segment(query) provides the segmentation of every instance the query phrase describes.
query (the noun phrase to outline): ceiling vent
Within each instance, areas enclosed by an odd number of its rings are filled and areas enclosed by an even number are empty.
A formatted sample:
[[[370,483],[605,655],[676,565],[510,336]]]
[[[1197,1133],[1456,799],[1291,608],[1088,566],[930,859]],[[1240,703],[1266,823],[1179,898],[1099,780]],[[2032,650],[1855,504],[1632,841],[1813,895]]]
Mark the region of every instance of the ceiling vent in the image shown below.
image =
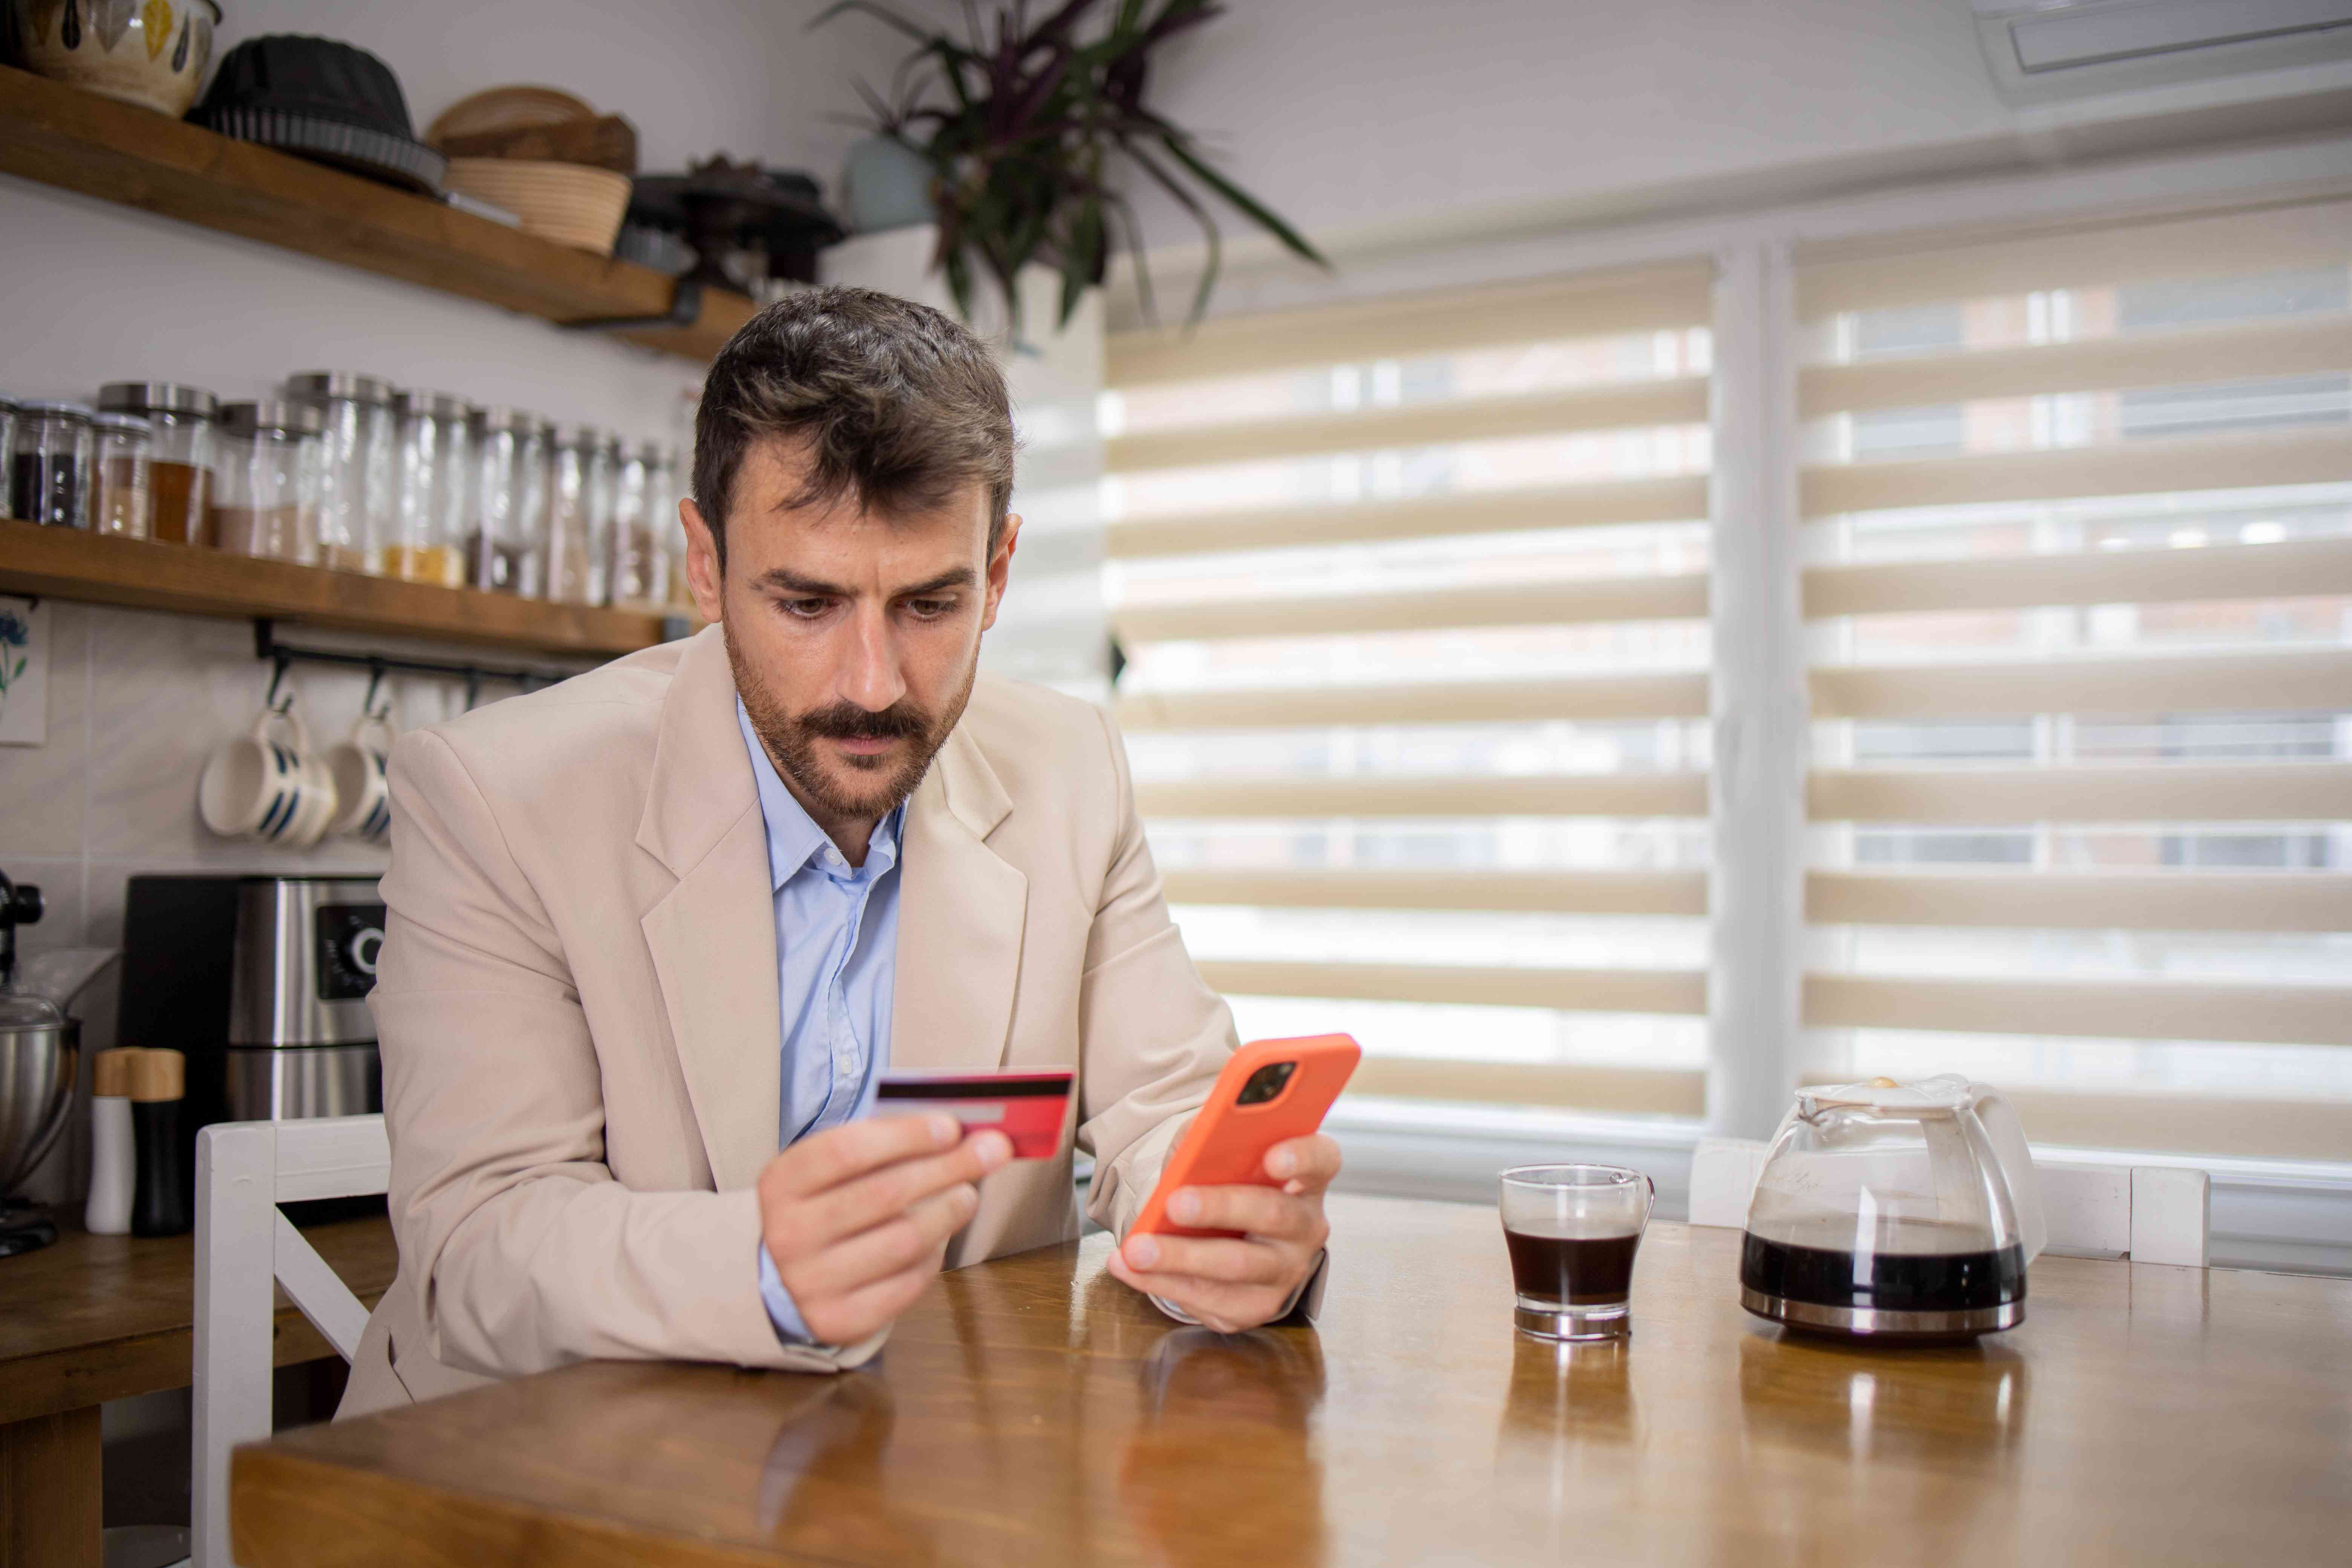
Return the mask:
[[[1980,41],[2000,92],[2013,102],[2036,102],[2315,63],[2352,56],[2352,0],[1971,0]]]

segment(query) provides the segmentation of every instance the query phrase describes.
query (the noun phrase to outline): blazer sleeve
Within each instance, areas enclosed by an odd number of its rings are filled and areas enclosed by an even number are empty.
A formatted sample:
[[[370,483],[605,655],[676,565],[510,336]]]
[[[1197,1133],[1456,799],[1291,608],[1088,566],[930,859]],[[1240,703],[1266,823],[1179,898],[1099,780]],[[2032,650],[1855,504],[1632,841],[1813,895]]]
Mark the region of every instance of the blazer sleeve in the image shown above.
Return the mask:
[[[1147,1199],[1168,1155],[1238,1044],[1230,1008],[1202,980],[1167,910],[1163,889],[1138,816],[1125,749],[1108,715],[1098,713],[1109,755],[1118,824],[1089,936],[1080,994],[1081,1098],[1076,1143],[1097,1162],[1087,1207],[1090,1217],[1122,1237]]]
[[[635,1192],[619,1184],[604,1162],[604,1116],[597,1054],[561,942],[533,887],[512,856],[490,804],[446,737],[423,730],[401,738],[391,760],[393,865],[382,882],[388,930],[371,1004],[378,1026],[392,1164],[389,1197],[405,1288],[415,1290],[430,1356],[450,1366],[496,1376],[521,1375],[587,1358],[669,1358],[830,1372],[865,1361],[880,1340],[839,1351],[780,1342],[761,1300],[754,1264],[761,1237],[755,1191]]]

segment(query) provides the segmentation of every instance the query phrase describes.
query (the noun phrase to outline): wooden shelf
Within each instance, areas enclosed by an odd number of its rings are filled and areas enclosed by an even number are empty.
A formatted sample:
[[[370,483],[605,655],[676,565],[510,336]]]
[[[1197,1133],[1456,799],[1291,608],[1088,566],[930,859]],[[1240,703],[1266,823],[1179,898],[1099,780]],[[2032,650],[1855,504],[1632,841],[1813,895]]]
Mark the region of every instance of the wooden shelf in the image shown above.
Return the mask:
[[[560,245],[411,194],[13,68],[0,67],[0,171],[561,323],[659,315],[670,309],[675,282],[653,269]],[[740,293],[707,292],[697,325],[615,334],[651,348],[695,360],[709,360],[757,308]]]
[[[664,618],[648,613],[545,603],[493,594],[389,580],[231,554],[202,547],[123,539],[16,521],[0,521],[0,592],[223,617],[268,617],[323,627],[522,649],[567,657],[603,658],[632,651],[664,640]]]

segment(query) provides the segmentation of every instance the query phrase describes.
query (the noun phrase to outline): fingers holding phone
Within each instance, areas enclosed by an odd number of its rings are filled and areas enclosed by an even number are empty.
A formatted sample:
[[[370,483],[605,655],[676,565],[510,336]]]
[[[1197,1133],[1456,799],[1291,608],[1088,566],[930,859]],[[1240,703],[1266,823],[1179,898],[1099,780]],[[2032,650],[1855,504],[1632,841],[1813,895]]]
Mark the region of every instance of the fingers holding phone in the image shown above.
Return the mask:
[[[1322,1195],[1340,1169],[1339,1149],[1318,1127],[1360,1058],[1360,1047],[1346,1036],[1255,1042],[1230,1058],[1201,1111],[1186,1130],[1109,1266],[1114,1277],[1227,1332],[1267,1321],[1284,1312],[1315,1268],[1328,1236]]]
[[[773,1157],[758,1180],[763,1244],[811,1334],[824,1343],[851,1344],[878,1331],[911,1304],[940,1268],[946,1242],[978,1208],[977,1183],[1013,1158],[1013,1146],[1002,1131],[985,1131],[968,1137],[954,1116],[932,1114],[855,1122],[804,1138]]]
[[[1320,1133],[1277,1143],[1265,1154],[1264,1171],[1269,1183],[1180,1188],[1170,1194],[1165,1206],[1168,1220],[1189,1230],[1235,1233],[1221,1236],[1134,1232],[1112,1258],[1109,1270],[1126,1284],[1178,1307],[1210,1328],[1234,1332],[1281,1316],[1317,1265],[1328,1237],[1322,1196],[1341,1166],[1337,1142]]]

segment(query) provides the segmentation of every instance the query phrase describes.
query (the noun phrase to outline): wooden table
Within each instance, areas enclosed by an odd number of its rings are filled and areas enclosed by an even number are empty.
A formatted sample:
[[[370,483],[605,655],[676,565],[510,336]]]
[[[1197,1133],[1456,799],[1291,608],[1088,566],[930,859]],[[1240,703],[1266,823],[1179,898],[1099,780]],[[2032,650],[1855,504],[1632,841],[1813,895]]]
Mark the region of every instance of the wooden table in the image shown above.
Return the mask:
[[[1034,1252],[949,1275],[906,1316],[875,1367],[833,1379],[669,1364],[591,1363],[362,1421],[309,1428],[239,1452],[234,1478],[234,1539],[246,1568],[376,1564],[1106,1563],[1884,1563],[2342,1562],[2352,1550],[2352,1281],[2053,1258],[2034,1266],[2028,1322],[1969,1348],[1874,1352],[1786,1337],[1736,1305],[1737,1232],[1655,1225],[1638,1258],[1631,1343],[1564,1348],[1514,1335],[1496,1218],[1481,1207],[1335,1198],[1334,1274],[1321,1326],[1228,1338],[1172,1326],[1101,1271],[1108,1238]]]
[[[91,1235],[61,1223],[59,1241],[50,1247],[0,1260],[0,1565],[95,1567],[101,1561],[101,1458],[99,1405],[107,1401],[188,1386],[192,1380],[194,1237],[145,1238]],[[397,1256],[387,1220],[374,1216],[307,1227],[305,1234],[356,1294],[372,1303],[392,1281]],[[281,1295],[275,1327],[274,1364],[288,1365],[334,1354],[331,1347]]]

